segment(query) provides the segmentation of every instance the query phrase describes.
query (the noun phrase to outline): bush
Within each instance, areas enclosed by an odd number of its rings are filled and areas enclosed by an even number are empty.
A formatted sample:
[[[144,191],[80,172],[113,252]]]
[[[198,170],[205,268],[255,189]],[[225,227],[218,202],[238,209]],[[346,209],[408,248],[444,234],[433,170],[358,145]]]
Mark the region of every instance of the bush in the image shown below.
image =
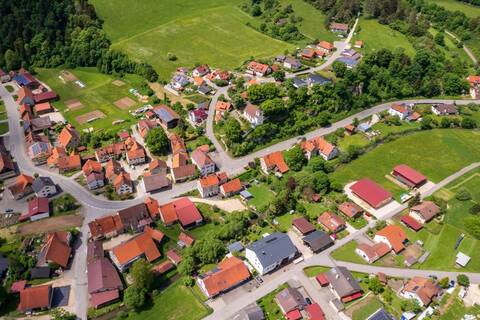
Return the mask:
[[[468,287],[470,283],[468,276],[464,275],[465,274],[461,274],[457,276],[457,281],[459,285],[466,287]]]
[[[472,199],[472,197],[470,193],[467,189],[463,188],[457,192],[456,196],[455,196],[457,200],[462,201],[467,201]]]
[[[470,209],[469,211],[471,215],[472,214],[476,215],[480,213],[480,204],[477,203],[473,205]]]

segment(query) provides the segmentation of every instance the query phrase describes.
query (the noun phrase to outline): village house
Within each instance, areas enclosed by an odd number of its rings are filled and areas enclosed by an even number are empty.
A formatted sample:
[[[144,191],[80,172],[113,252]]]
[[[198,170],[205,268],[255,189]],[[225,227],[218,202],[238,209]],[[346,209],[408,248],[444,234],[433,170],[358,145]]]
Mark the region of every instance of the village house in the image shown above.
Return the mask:
[[[82,166],[81,165],[81,159],[80,155],[71,153],[73,154],[69,155],[60,155],[56,163],[56,166],[61,174],[78,170],[80,170]]]
[[[337,215],[327,211],[318,217],[318,218],[317,222],[327,231],[331,233],[337,233],[345,229],[346,228],[346,224],[344,220],[340,217]]]
[[[373,181],[367,178],[359,180],[350,187],[353,194],[373,208],[377,209],[383,206],[392,201],[392,197],[391,193],[383,188]]]
[[[185,89],[185,87],[189,85],[190,82],[187,76],[182,74],[177,74],[173,76],[170,82],[171,87],[175,90],[177,91],[181,91]]]
[[[188,112],[189,119],[191,122],[197,125],[199,125],[203,123],[208,117],[208,115],[207,111],[204,110],[206,109],[197,108]]]
[[[57,190],[56,186],[50,177],[44,177],[40,176],[35,179],[32,184],[32,189],[34,193],[35,193],[37,197],[43,197],[47,198],[56,194]]]
[[[469,82],[470,88],[470,92],[469,90],[472,99],[479,99],[480,97],[480,76],[472,75],[471,75],[467,77],[467,81]]]
[[[175,183],[177,183],[182,182],[194,177],[196,174],[196,166],[193,164],[184,164],[186,165],[181,165],[177,167],[172,167],[171,172],[172,178]]]
[[[248,103],[243,112],[243,115],[246,120],[254,127],[263,124],[264,120],[264,115],[262,110],[256,105],[249,103]]]
[[[275,295],[275,300],[280,309],[284,315],[286,315],[289,320],[295,312],[296,313],[300,314],[300,310],[303,310],[308,304],[306,300],[297,288],[287,287]]]
[[[38,87],[39,83],[28,71],[23,68],[21,68],[18,72],[14,74],[13,79],[13,80],[17,82],[18,86],[22,87],[26,87],[30,89],[34,89]]]
[[[67,231],[57,231],[55,232],[51,232],[46,235],[44,242],[40,251],[37,257],[37,267],[46,266],[51,263],[54,263],[65,269],[67,268],[72,251],[70,244],[72,237],[71,233]]]
[[[391,251],[390,247],[386,244],[382,242],[381,242],[371,245],[363,243],[359,244],[355,250],[356,253],[367,262],[371,264],[372,263],[373,263],[387,254]]]
[[[156,192],[162,189],[167,188],[170,186],[170,182],[167,177],[165,172],[161,171],[163,172],[146,175],[143,176],[143,178],[140,183],[141,188],[147,193],[151,193]]]
[[[232,109],[232,105],[231,103],[226,101],[222,101],[218,100],[215,106],[215,121],[217,122],[224,118],[226,113],[230,111]]]
[[[28,202],[28,211],[24,213],[23,212],[19,218],[19,221],[27,221],[25,220],[35,221],[49,217],[50,213],[50,209],[49,202],[48,198],[41,198],[35,197]]]
[[[34,98],[35,104],[49,102],[53,101],[58,99],[58,96],[55,91],[42,91],[41,93],[35,94],[34,93]]]
[[[28,105],[32,108],[35,104],[34,97],[32,91],[26,87],[22,87],[18,90],[17,94],[17,98],[16,103],[19,105],[27,104]]]
[[[201,65],[195,68],[192,72],[193,77],[202,77],[206,75],[210,72],[210,69],[208,65],[204,64],[205,65]]]
[[[63,147],[68,150],[69,149],[76,149],[80,143],[80,135],[76,129],[72,126],[69,124],[63,128],[59,135],[57,139],[57,144],[62,147]]]
[[[108,146],[103,147],[95,149],[95,156],[98,162],[103,163],[108,161],[112,159],[117,159],[123,154],[126,152],[126,147],[124,142],[117,142],[119,143],[114,143]]]
[[[90,296],[90,305],[94,308],[98,308],[109,304],[119,300],[120,298],[120,293],[124,288],[123,284],[117,271],[110,261],[103,256],[103,249],[100,242],[101,256],[87,264],[88,286],[88,292]]]
[[[214,196],[218,194],[220,190],[219,189],[219,182],[218,178],[215,174],[211,174],[204,177],[201,177],[197,182],[197,188],[202,198],[205,198]]]
[[[357,40],[356,42],[355,40],[354,47],[357,48],[363,48],[364,44],[365,43],[361,40]]]
[[[10,153],[9,153],[5,150],[1,150],[0,153],[0,180],[4,180],[13,177],[17,174],[15,165],[11,157]]]
[[[29,121],[24,121],[23,126],[25,132],[27,133],[32,132],[37,133],[41,133],[45,131],[45,130],[49,130],[52,126],[52,122],[48,115],[40,118],[34,118]]]
[[[384,243],[392,250],[397,254],[405,249],[405,245],[409,241],[405,232],[400,226],[396,225],[389,225],[382,229],[377,232],[374,237],[374,242],[379,243]]]
[[[46,163],[52,152],[52,150],[51,146],[49,142],[40,141],[32,143],[29,147],[28,146],[27,153],[32,161],[35,165],[42,165]]]
[[[141,137],[145,139],[150,130],[154,128],[158,127],[158,123],[155,122],[151,120],[145,119],[141,119],[137,124],[137,128],[139,133]]]
[[[178,221],[184,229],[192,227],[199,225],[203,222],[203,218],[193,202],[187,198],[180,198],[166,204],[162,205],[159,209],[160,217],[163,223],[167,226],[172,225]]]
[[[254,61],[252,61],[248,63],[246,72],[251,75],[256,76],[263,77],[267,75],[271,72],[271,68],[266,64],[261,63]]]
[[[116,213],[119,217],[121,224],[123,227],[124,231],[130,230],[134,232],[138,232],[142,230],[146,226],[152,223],[152,219],[149,212],[148,208],[145,203],[140,203],[130,207],[120,210]]]
[[[302,142],[300,146],[304,152],[308,160],[309,160],[314,156],[320,155],[323,159],[327,161],[335,158],[338,154],[338,150],[335,146],[328,142],[322,137],[315,137],[315,138]]]
[[[161,254],[157,246],[162,240],[164,236],[164,234],[158,230],[146,226],[143,232],[127,241],[120,244],[113,248],[109,253],[113,262],[121,272],[125,271],[137,260],[144,257],[150,263],[160,258]]]
[[[441,212],[441,208],[431,201],[423,201],[423,202],[410,208],[409,215],[417,221],[421,223],[422,224],[424,224],[430,221]]]
[[[304,236],[314,231],[315,231],[315,227],[304,217],[300,217],[292,220],[292,224],[293,230],[297,232],[300,236]]]
[[[338,206],[338,210],[343,214],[346,216],[351,219],[355,219],[363,214],[363,209],[354,203],[352,202],[344,202]]]
[[[95,240],[106,238],[110,238],[114,237],[123,232],[124,227],[118,215],[114,215],[112,216],[107,216],[100,218],[98,218],[88,223],[91,238]]]
[[[318,230],[314,230],[314,231],[309,233],[305,236],[302,239],[303,243],[309,247],[313,253],[317,253],[322,251],[332,246],[334,243],[333,239],[326,233],[322,231]]]
[[[183,232],[182,231],[178,237],[177,244],[182,248],[187,247],[191,247],[193,244],[195,240],[195,239]]]
[[[104,178],[103,169],[100,163],[93,160],[87,160],[87,162],[83,165],[82,169],[88,188],[91,190],[97,189],[102,187],[105,185]]]
[[[459,114],[458,110],[456,106],[452,104],[433,104],[431,108],[431,110],[435,115],[440,116],[453,115],[457,115]]]
[[[388,113],[392,116],[396,116],[402,121],[407,119],[407,118],[412,112],[411,108],[404,104],[392,104],[390,108],[388,109]]]
[[[156,115],[160,121],[161,124],[165,127],[169,129],[175,128],[178,124],[180,120],[180,116],[173,110],[169,107],[169,106],[165,105],[154,106],[153,111]]]
[[[325,77],[318,74],[310,73],[305,80],[307,86],[311,88],[312,87],[315,85],[319,85],[322,86],[330,83],[333,81],[330,79]]]
[[[112,159],[107,162],[107,163],[105,167],[105,176],[109,183],[113,183],[116,177],[124,171],[121,165],[117,160]]]
[[[176,250],[172,249],[171,249],[167,251],[166,255],[169,260],[176,266],[178,266],[182,260],[182,257],[178,254]]]
[[[301,68],[302,66],[301,62],[298,60],[294,58],[290,57],[286,57],[283,63],[284,68],[295,71]]]
[[[220,193],[221,193],[223,197],[230,197],[234,195],[239,194],[242,190],[243,188],[241,180],[238,178],[236,178],[228,182],[223,183],[220,187]]]
[[[282,152],[278,151],[277,151],[260,158],[260,164],[263,172],[268,175],[268,174],[272,172],[275,173],[283,174],[289,171],[288,165],[286,163],[283,156]]]
[[[40,115],[49,113],[54,111],[50,103],[48,102],[45,102],[41,103],[36,103],[34,107],[34,108],[36,115]]]
[[[220,262],[215,269],[200,275],[197,278],[198,285],[207,298],[211,298],[219,295],[247,281],[251,277],[248,269],[244,262],[235,256],[232,256]]]
[[[441,292],[441,288],[430,279],[425,278],[421,277],[412,277],[403,288],[400,293],[401,296],[407,299],[415,299],[420,305],[425,307],[429,305],[435,297],[439,296]]]
[[[20,291],[20,301],[17,310],[21,312],[29,314],[38,311],[49,309],[51,308],[53,296],[53,290],[51,285],[40,285],[42,286],[28,287]]]
[[[421,186],[427,182],[427,178],[423,175],[409,166],[404,164],[401,164],[394,167],[391,175],[403,184],[411,188],[417,188]]]
[[[349,28],[347,24],[340,23],[334,22],[332,22],[329,27],[331,31],[337,33],[345,34],[347,33]]]
[[[165,161],[158,159],[153,159],[149,164],[148,171],[149,169],[149,173],[154,174],[162,174],[166,175],[167,173],[168,167]]]
[[[333,52],[335,48],[333,44],[327,41],[320,41],[317,45],[317,49],[321,51],[327,53],[325,54],[329,54]]]
[[[217,70],[219,69],[212,71],[211,73],[207,75],[207,77],[210,81],[219,80],[228,82],[230,80],[231,76],[230,72],[226,70]]]
[[[126,160],[129,165],[136,165],[143,164],[147,161],[146,153],[142,145],[141,145],[136,141],[133,139],[131,139],[131,144],[127,146]]]
[[[197,166],[198,170],[200,171],[200,175],[203,176],[214,173],[216,169],[216,165],[214,161],[212,160],[208,154],[209,150],[209,146],[207,145],[202,145],[193,151],[191,155],[192,163]]]
[[[311,60],[315,58],[316,56],[316,50],[315,50],[312,48],[305,48],[301,51],[300,55],[303,59],[307,60]]]
[[[297,254],[297,250],[293,243],[287,234],[283,233],[275,232],[253,243],[246,247],[245,256],[250,263],[257,271],[261,276],[272,271],[284,264],[294,259]]]
[[[18,200],[32,193],[33,193],[32,185],[34,180],[33,177],[24,174],[20,174],[16,179],[15,183],[9,186],[8,185],[8,189],[11,194],[13,198],[13,199]]]
[[[355,278],[347,268],[340,266],[338,266],[331,269],[324,274],[328,282],[329,287],[332,292],[341,302],[346,303],[357,299],[362,297],[363,293],[362,289]]]
[[[117,194],[120,195],[124,195],[129,194],[133,192],[133,183],[130,177],[130,174],[123,171],[121,173],[117,175],[113,181],[113,185]]]

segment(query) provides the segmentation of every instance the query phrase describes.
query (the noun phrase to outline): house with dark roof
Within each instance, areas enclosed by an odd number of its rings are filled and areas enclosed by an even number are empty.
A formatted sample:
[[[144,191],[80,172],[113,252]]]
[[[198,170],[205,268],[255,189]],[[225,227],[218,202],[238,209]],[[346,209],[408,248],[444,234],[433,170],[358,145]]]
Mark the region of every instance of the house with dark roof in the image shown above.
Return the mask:
[[[5,151],[1,151],[0,154],[0,180],[4,180],[13,177],[17,174],[16,171],[15,165],[11,157],[10,153],[9,153]]]
[[[104,256],[103,242],[99,240],[94,240],[87,243],[87,264],[92,263],[97,260],[103,258]]]
[[[124,231],[124,227],[118,215],[114,215],[112,216],[107,216],[100,218],[98,218],[88,223],[91,238],[97,240],[95,239],[110,238],[116,236]]]
[[[360,298],[363,294],[362,288],[360,286],[357,281],[347,268],[340,266],[338,266],[331,269],[325,273],[325,277],[327,278],[329,283],[329,287],[334,294],[338,299],[344,303]]]
[[[235,256],[232,256],[220,262],[215,269],[200,275],[197,278],[198,285],[207,298],[211,298],[219,295],[247,281],[251,277],[248,269],[244,262]]]
[[[33,181],[32,185],[32,189],[34,193],[35,191],[36,196],[39,197],[47,198],[56,194],[57,193],[57,189],[55,184],[51,178],[49,177],[38,177]]]
[[[173,110],[169,107],[165,105],[154,106],[153,111],[159,119],[162,125],[163,125],[167,128],[171,129],[177,126],[179,121],[180,121],[180,116]]]
[[[20,301],[17,310],[22,312],[29,314],[33,312],[47,309],[51,309],[53,294],[53,290],[51,285],[41,285],[43,286],[30,287],[26,288],[20,292]]]
[[[188,113],[190,121],[193,123],[198,125],[203,123],[208,117],[208,114],[206,110],[201,108],[197,108],[197,109],[192,110]]]
[[[331,79],[329,79],[318,74],[312,73],[310,73],[305,80],[308,86],[311,87],[315,85],[319,85],[322,86],[328,84],[332,82]]]
[[[394,316],[389,313],[383,308],[380,308],[377,310],[366,319],[367,320],[396,320]]]
[[[334,244],[334,242],[330,236],[326,233],[319,230],[316,230],[312,232],[303,237],[303,243],[307,245],[312,251],[312,252],[317,253],[322,251],[328,248]]]
[[[292,226],[293,228],[298,234],[303,236],[315,231],[315,227],[304,217],[298,217],[300,218],[293,219],[292,222]]]
[[[141,188],[147,193],[152,193],[157,192],[165,188],[171,187],[170,186],[170,182],[165,173],[158,173],[156,174],[144,175],[143,178],[140,183]]]
[[[297,288],[288,287],[276,294],[275,299],[276,302],[283,314],[287,314],[293,310],[297,310],[299,311],[304,309],[307,305],[306,300]]]
[[[244,308],[231,319],[234,320],[264,320],[265,318],[263,312],[263,310],[259,307],[257,303],[252,303]]]
[[[42,267],[35,267],[30,270],[30,278],[33,279],[47,279],[51,277],[51,271],[50,267],[46,266]]]
[[[453,104],[433,104],[431,108],[431,110],[435,115],[439,116],[454,115],[458,115],[459,113],[458,108]]]
[[[405,164],[401,164],[394,167],[391,175],[396,179],[407,186],[411,188],[417,188],[421,186],[427,182],[427,178],[424,175]]]
[[[140,231],[141,230],[152,222],[148,209],[145,203],[141,203],[118,211],[116,215],[118,215],[119,219],[124,230]]]
[[[53,101],[58,99],[58,97],[55,91],[42,91],[41,93],[35,94],[34,95],[34,100],[36,104],[39,103],[43,103]]]
[[[119,300],[120,296],[120,292],[124,287],[119,275],[117,271],[110,261],[106,257],[102,257],[92,262],[87,264],[88,286],[88,291],[90,295],[90,305],[94,308],[98,308]]]
[[[251,244],[246,247],[245,256],[252,266],[257,270],[260,275],[263,275],[270,272],[294,259],[298,252],[297,249],[287,234],[283,233],[275,232]]]

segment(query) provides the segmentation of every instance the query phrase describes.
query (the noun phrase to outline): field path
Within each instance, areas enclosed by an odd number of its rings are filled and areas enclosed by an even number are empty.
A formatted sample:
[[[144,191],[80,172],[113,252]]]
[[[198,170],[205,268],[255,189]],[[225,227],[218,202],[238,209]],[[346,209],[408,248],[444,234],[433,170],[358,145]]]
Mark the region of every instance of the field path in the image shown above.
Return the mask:
[[[477,64],[478,66],[478,61],[476,57],[469,48],[465,45],[463,45],[463,49],[467,54],[470,58],[476,67]],[[451,37],[458,41],[461,41],[457,36],[447,30],[445,30],[445,33]]]

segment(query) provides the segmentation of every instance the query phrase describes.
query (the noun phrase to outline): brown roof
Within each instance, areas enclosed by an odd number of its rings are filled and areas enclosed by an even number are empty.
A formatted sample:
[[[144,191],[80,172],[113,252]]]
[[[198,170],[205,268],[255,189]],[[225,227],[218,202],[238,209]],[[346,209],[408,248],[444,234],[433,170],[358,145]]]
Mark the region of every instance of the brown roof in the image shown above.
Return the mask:
[[[284,173],[285,173],[289,170],[288,166],[285,162],[283,156],[283,155],[279,150],[278,152],[274,152],[263,157],[263,159],[266,165],[269,169],[277,168],[279,172]]]
[[[137,228],[142,220],[150,219],[149,213],[145,203],[140,203],[125,209],[119,210],[117,213],[120,219],[122,224],[124,227]]]
[[[411,211],[415,211],[427,221],[431,220],[433,218],[438,214],[440,213],[441,209],[441,208],[431,201],[423,201],[423,202],[415,206],[410,209]]]
[[[15,167],[11,157],[9,154],[1,152],[0,155],[0,172],[7,171],[14,171],[15,169]]]
[[[123,289],[123,285],[117,271],[110,261],[106,258],[102,257],[101,258],[87,265],[88,285],[88,291],[90,294],[107,290]]]
[[[156,174],[152,174],[148,176],[144,176],[143,178],[143,182],[145,187],[145,192],[149,192],[161,189],[162,188],[167,187],[171,184],[167,177],[165,173],[158,173]]]
[[[29,88],[25,87],[21,87],[18,92],[17,95],[17,104],[21,104],[24,98],[27,97],[31,98],[32,100],[33,101],[34,101],[34,97],[32,92]]]
[[[344,202],[338,206],[339,211],[346,215],[347,217],[352,218],[363,212],[362,208],[355,204],[356,203],[348,202]]]
[[[175,265],[170,261],[165,261],[161,263],[153,267],[152,266],[152,270],[155,274],[160,275],[165,273],[175,268]]]
[[[182,153],[180,152],[186,153],[186,147],[183,140],[178,134],[174,133],[172,133],[169,137],[171,145],[172,152],[173,154]]]
[[[315,230],[315,228],[305,217],[302,217],[292,220],[292,225],[302,233],[302,234],[306,234],[311,232]]]
[[[208,296],[211,297],[229,289],[250,278],[250,274],[248,269],[242,260],[234,256],[233,256],[224,260],[218,264],[217,268],[212,271],[202,275],[199,277],[203,282]]]
[[[61,157],[58,159],[57,164],[58,168],[62,171],[65,171],[77,169],[81,168],[81,159],[80,155],[76,154],[72,154],[72,155]]]
[[[151,161],[149,165],[149,171],[154,171],[157,169],[167,169],[167,165],[165,161],[159,159],[155,159]]]
[[[188,177],[194,176],[196,171],[196,169],[195,165],[191,164],[189,164],[175,168],[172,168],[172,174],[176,180]]]
[[[119,175],[116,176],[113,182],[113,184],[116,190],[120,189],[123,185],[127,185],[132,186],[132,181],[129,173],[125,172],[122,171]]]
[[[210,164],[214,163],[214,162],[203,149],[197,148],[197,149],[193,151],[191,155],[192,161],[194,161],[198,166],[203,167]]]
[[[172,168],[176,168],[187,165],[188,159],[188,154],[181,152],[182,153],[177,153],[173,155],[172,160]]]
[[[113,159],[112,159],[108,161],[105,167],[105,175],[108,180],[111,180],[118,175],[123,171],[123,169],[120,163],[117,161]]]
[[[154,218],[158,215],[159,215],[159,205],[157,200],[150,197],[147,197],[144,202],[146,206],[151,217]]]
[[[101,218],[96,219],[88,224],[90,230],[91,236],[95,238],[100,237],[113,232],[120,232],[123,228],[123,226],[119,216],[115,215],[113,216],[108,216]]]
[[[17,178],[15,183],[9,187],[10,192],[14,195],[20,194],[25,192],[27,187],[31,186],[34,180],[33,177],[24,174],[20,174]]]
[[[182,258],[174,249],[170,249],[166,254],[169,259],[176,265],[177,265],[181,262]]]
[[[404,287],[403,291],[415,294],[418,296],[425,306],[431,302],[433,298],[439,294],[440,288],[430,279],[419,277],[414,277]]]
[[[340,217],[332,213],[327,211],[322,214],[322,215],[318,217],[318,222],[323,225],[326,229],[332,232],[336,232],[339,228],[341,228],[345,226],[345,221]]]
[[[52,288],[51,285],[41,285],[43,286],[32,287],[26,288],[20,292],[20,302],[17,309],[20,311],[27,311],[35,309],[49,308],[51,305]]]

